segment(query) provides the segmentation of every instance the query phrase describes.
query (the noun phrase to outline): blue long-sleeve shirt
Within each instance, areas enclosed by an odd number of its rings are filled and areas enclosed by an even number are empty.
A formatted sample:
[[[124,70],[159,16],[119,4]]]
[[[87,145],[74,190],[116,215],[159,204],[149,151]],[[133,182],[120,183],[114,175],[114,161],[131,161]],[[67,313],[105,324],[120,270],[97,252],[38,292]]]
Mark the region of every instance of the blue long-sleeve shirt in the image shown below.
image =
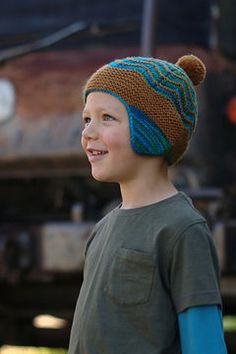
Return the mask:
[[[227,351],[224,339],[224,335],[221,309],[216,305],[210,305],[208,306],[198,306],[190,308],[180,313],[178,317],[180,336],[182,354],[227,354]]]

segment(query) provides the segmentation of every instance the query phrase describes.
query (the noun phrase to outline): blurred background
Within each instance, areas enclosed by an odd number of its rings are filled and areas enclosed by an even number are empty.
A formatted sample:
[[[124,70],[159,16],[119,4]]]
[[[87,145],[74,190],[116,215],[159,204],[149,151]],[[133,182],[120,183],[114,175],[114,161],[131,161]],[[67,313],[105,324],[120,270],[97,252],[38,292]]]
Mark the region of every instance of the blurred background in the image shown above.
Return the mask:
[[[0,4],[0,273],[0,353],[61,354],[66,352],[74,308],[82,281],[83,259],[83,247],[95,222],[119,202],[119,188],[112,184],[99,184],[90,177],[90,169],[80,145],[82,100],[81,94],[84,83],[91,73],[103,64],[116,58],[133,55],[153,56],[175,62],[180,56],[191,53],[199,56],[206,63],[208,74],[204,84],[198,89],[199,103],[199,122],[191,147],[179,165],[171,170],[173,180],[178,187],[191,195],[195,204],[207,218],[217,245],[222,273],[221,283],[224,306],[224,325],[229,354],[236,353],[236,116],[236,2],[231,0],[121,0],[114,2],[106,0],[23,0],[9,0]]]

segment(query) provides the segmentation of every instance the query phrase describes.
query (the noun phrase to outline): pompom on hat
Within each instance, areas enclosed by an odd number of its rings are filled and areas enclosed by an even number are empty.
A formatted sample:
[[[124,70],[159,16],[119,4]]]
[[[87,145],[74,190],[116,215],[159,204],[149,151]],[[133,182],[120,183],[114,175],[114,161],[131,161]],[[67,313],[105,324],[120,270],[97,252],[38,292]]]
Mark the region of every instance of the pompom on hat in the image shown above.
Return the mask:
[[[176,64],[161,60],[152,58],[138,57],[130,57],[116,60],[102,67],[95,72],[86,83],[84,91],[84,103],[90,93],[96,91],[101,91],[112,95],[119,99],[125,106],[128,112],[129,120],[131,145],[136,154],[152,156],[164,156],[170,165],[175,163],[181,158],[185,151],[191,138],[196,125],[198,110],[196,93],[194,87],[199,84],[204,80],[206,73],[206,68],[202,61],[194,55],[185,55],[178,60]]]

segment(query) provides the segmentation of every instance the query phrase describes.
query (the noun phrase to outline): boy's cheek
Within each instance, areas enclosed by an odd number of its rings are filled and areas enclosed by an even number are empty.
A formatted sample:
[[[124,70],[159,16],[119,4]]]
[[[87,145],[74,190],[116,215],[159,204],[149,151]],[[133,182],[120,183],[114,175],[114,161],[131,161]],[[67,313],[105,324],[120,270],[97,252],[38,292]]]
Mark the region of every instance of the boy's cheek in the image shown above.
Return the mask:
[[[114,132],[116,133],[105,135],[103,136],[103,140],[107,147],[116,148],[118,149],[123,148],[129,147],[130,143],[129,142],[129,137],[125,135],[122,131],[122,133],[120,133]]]
[[[84,151],[86,151],[86,143],[84,138],[82,134],[81,141],[81,145]]]

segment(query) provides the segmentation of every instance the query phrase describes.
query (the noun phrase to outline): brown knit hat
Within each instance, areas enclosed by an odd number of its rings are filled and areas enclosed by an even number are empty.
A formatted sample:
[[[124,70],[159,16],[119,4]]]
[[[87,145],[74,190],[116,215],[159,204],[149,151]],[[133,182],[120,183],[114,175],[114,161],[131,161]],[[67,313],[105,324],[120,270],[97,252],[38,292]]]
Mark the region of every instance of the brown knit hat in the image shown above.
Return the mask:
[[[196,124],[198,110],[196,93],[194,87],[199,84],[204,80],[206,72],[205,66],[201,60],[193,55],[187,55],[182,57],[174,64],[159,59],[139,57],[131,57],[116,60],[102,67],[92,75],[86,84],[84,91],[84,99],[85,103],[89,93],[96,91],[100,91],[108,93],[116,97],[125,105],[128,112],[130,129],[131,145],[136,154],[156,156],[164,156],[170,165],[179,160],[185,151],[190,140]]]

